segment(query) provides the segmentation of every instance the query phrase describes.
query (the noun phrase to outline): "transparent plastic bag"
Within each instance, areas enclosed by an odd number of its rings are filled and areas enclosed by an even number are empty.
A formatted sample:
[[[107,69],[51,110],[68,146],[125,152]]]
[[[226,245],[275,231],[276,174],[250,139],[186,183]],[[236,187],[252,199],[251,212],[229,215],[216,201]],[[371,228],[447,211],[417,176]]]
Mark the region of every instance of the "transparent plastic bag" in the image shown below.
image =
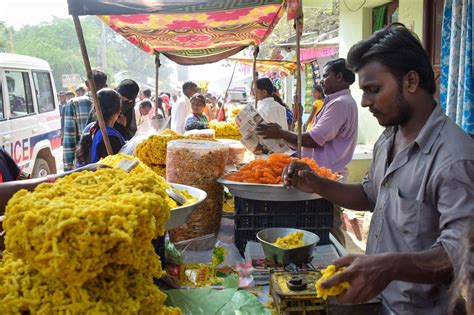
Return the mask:
[[[203,129],[199,130],[197,129],[195,130],[190,130],[185,132],[184,134],[185,136],[196,137],[212,139],[215,139],[215,135],[216,133],[214,129]]]
[[[228,146],[218,142],[199,140],[184,140],[176,140],[168,142],[166,158],[167,171],[167,180],[174,183],[189,185],[206,185],[213,184],[218,178],[224,174],[224,169],[227,163],[229,152]]]
[[[216,140],[218,141],[229,146],[229,155],[227,164],[230,165],[243,163],[244,161],[246,150],[245,146],[239,141],[238,140],[226,139],[220,139]]]

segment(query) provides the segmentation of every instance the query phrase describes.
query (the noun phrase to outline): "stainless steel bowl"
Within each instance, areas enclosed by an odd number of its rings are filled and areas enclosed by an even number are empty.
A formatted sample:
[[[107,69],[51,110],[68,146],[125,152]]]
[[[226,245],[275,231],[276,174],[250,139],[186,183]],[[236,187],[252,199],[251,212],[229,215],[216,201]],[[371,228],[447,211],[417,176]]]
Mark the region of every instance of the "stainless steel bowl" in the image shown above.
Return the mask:
[[[262,246],[266,258],[270,263],[278,265],[286,265],[291,263],[298,264],[302,264],[307,263],[313,252],[314,248],[320,239],[316,234],[303,230],[291,228],[269,228],[259,231],[256,235]],[[277,239],[279,237],[284,237],[291,233],[297,232],[298,231],[303,232],[303,240],[305,244],[304,246],[291,249],[286,249],[278,247],[273,244]]]

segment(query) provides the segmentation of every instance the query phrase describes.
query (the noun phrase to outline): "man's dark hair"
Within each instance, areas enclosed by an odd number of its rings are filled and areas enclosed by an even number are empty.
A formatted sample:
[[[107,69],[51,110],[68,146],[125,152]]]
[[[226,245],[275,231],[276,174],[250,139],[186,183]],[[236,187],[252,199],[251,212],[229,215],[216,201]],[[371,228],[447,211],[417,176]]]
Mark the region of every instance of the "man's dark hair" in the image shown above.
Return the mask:
[[[151,98],[151,89],[144,89],[143,92],[142,92],[145,97],[150,98]]]
[[[436,87],[433,70],[427,54],[417,36],[400,23],[394,23],[389,25],[365,39],[352,46],[348,53],[348,66],[357,72],[363,66],[372,61],[376,61],[387,67],[392,74],[401,82],[402,77],[410,71],[416,71],[420,78],[420,87],[432,95],[436,92]]]
[[[152,105],[151,101],[147,100],[143,100],[142,103],[141,101],[139,106],[145,108],[152,108]]]
[[[103,117],[106,122],[112,118],[112,117],[120,112],[121,105],[121,101],[120,96],[117,92],[108,88],[104,88],[99,90],[97,94],[99,101]],[[76,147],[75,153],[77,161],[88,164],[90,160],[90,156],[92,148],[92,142],[94,134],[98,131],[100,132],[100,128],[96,120],[93,125],[89,129],[89,131],[83,134],[79,142]]]
[[[196,87],[197,89],[197,84],[191,81],[188,81],[184,83],[182,87],[182,91],[184,92],[189,89],[194,88]]]
[[[351,70],[346,67],[346,60],[343,58],[339,58],[337,59],[331,60],[326,63],[325,66],[326,67],[335,74],[341,73],[343,77],[343,80],[350,85],[355,82],[355,75]]]
[[[105,87],[105,86],[107,82],[107,75],[102,71],[98,69],[93,69],[92,71],[94,79],[95,84],[97,88],[101,87]]]
[[[133,80],[129,79],[123,79],[116,88],[116,90],[121,96],[134,101],[139,91],[139,87],[137,83]]]
[[[272,96],[274,94],[275,90],[275,88],[272,82],[269,78],[259,78],[261,79],[257,79],[256,84],[257,89],[267,91],[268,96]]]

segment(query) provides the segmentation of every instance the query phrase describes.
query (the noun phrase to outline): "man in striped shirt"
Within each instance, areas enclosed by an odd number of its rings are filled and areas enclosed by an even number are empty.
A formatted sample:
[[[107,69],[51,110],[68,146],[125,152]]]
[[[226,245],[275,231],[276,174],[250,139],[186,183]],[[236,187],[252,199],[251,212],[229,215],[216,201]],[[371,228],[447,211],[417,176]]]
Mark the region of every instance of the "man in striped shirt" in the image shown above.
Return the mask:
[[[63,153],[64,171],[68,171],[74,169],[75,150],[77,142],[78,143],[83,130],[87,124],[89,118],[89,114],[93,105],[92,100],[92,96],[89,91],[88,91],[84,96],[73,98],[64,106],[64,119],[63,142]],[[107,86],[106,82],[107,80],[107,75],[100,70],[94,69],[93,72],[94,80],[97,91]],[[90,91],[89,83],[86,79],[85,84]]]

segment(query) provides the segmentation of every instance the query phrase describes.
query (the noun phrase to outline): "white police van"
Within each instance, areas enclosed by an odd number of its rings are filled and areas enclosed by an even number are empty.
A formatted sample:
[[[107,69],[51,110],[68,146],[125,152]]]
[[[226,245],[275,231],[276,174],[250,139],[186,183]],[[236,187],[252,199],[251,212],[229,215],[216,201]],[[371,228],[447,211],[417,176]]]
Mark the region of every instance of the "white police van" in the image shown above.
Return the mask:
[[[59,108],[51,68],[46,60],[15,54],[0,53],[0,145],[10,154],[13,159],[25,172],[29,173],[34,177],[41,177],[62,170],[61,122]]]

